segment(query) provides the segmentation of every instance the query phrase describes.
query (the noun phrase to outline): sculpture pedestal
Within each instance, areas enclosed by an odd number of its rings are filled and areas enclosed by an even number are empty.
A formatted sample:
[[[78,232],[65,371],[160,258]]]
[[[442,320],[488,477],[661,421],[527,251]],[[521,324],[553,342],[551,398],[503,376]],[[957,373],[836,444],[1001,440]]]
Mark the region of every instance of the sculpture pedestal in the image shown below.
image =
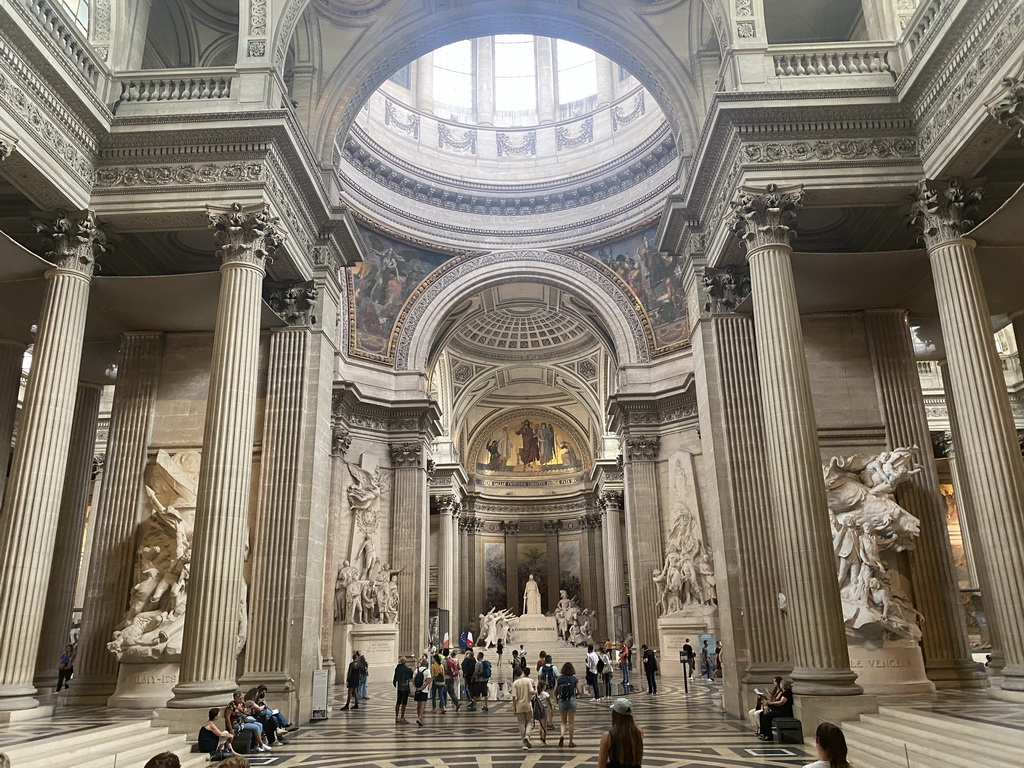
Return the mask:
[[[693,610],[663,616],[657,620],[660,664],[663,668],[669,664],[678,662],[678,652],[682,650],[687,637],[698,656],[700,647],[698,636],[702,633],[718,634],[717,608],[710,606],[694,606]]]
[[[532,664],[540,650],[556,647],[559,643],[556,618],[539,614],[527,614],[518,618],[512,627],[511,642],[507,647],[506,654],[510,655],[512,650],[522,644],[532,654],[527,661]]]
[[[137,663],[123,662],[119,666],[117,686],[114,693],[107,701],[107,707],[116,708],[150,710],[164,707],[173,696],[172,688],[178,683],[179,662],[141,662]]]
[[[344,686],[349,663],[355,651],[360,651],[367,660],[369,671],[369,681],[391,683],[399,655],[398,643],[399,625],[395,624],[336,624],[334,635],[334,657],[337,667],[336,678],[338,684]],[[413,658],[409,663],[414,666],[417,659]]]
[[[936,689],[933,683],[927,679],[920,644],[911,640],[888,641],[878,650],[868,650],[859,645],[848,645],[851,668],[857,675],[857,684],[863,688],[865,695],[934,693]]]

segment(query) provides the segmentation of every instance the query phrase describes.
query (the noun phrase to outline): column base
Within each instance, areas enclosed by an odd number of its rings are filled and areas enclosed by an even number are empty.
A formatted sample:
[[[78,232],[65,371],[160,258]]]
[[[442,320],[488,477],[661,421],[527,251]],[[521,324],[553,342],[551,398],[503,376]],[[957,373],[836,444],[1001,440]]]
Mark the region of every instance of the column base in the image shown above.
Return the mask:
[[[998,687],[1004,692],[1024,693],[1024,666],[1015,664],[1012,665],[1008,664],[1001,669],[1002,677]]]
[[[232,695],[238,688],[235,680],[190,682],[177,684],[172,688],[173,698],[166,702],[167,709],[208,709],[215,706],[222,707],[231,702]]]
[[[831,669],[805,668],[795,667],[792,672],[793,692],[799,696],[834,697],[855,696],[863,694],[863,689],[855,683],[857,676],[851,669]]]
[[[152,727],[166,727],[170,733],[195,735],[208,719],[208,711],[211,707],[203,706],[185,707],[172,709],[168,707],[162,707],[153,711]],[[220,706],[224,706],[230,701],[230,693],[223,700]]]
[[[35,686],[31,684],[14,684],[0,687],[0,713],[37,709],[41,703],[35,698],[37,692]]]
[[[54,706],[36,706],[30,709],[10,710],[0,711],[0,724],[19,722],[51,717],[54,711]]]
[[[107,701],[107,707],[117,708],[149,710],[165,706],[172,696],[173,689],[178,680],[179,662],[154,662],[152,663],[120,663],[117,690]]]
[[[779,676],[785,678],[791,676],[793,668],[790,664],[781,661],[776,663],[764,662],[753,664],[747,667],[739,681],[744,685],[760,687],[764,684],[770,685],[774,683],[774,677]]]
[[[61,701],[70,706],[84,706],[105,705],[108,698],[116,692],[117,676],[109,677],[105,676],[91,678],[76,674],[70,682],[70,688],[61,694]]]
[[[981,671],[976,663],[970,660],[955,660],[941,663],[926,664],[925,668],[928,679],[933,682],[937,689],[980,689],[989,687],[989,681],[985,672]]]
[[[845,696],[804,696],[796,695],[794,699],[796,717],[802,722],[805,743],[813,744],[815,731],[821,722],[830,722],[838,724],[844,721],[859,720],[861,714],[878,713],[877,697],[868,695]]]
[[[289,694],[297,688],[295,681],[285,673],[262,673],[254,672],[245,674],[238,680],[238,688],[246,691],[261,684],[266,686],[269,694]]]

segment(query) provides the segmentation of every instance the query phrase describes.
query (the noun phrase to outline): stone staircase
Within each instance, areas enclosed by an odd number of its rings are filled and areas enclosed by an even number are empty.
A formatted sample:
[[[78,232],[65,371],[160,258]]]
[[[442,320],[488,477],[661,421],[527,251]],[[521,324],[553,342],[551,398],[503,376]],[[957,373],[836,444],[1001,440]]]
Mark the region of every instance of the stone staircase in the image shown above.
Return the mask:
[[[1021,768],[1024,764],[1024,731],[940,714],[917,708],[881,706],[878,714],[862,715],[860,721],[842,723],[850,752],[850,763],[857,768],[909,768],[925,768]]]
[[[41,738],[34,738],[21,744],[7,747],[2,751],[10,759],[12,768],[141,768],[151,756],[167,750],[178,755],[184,768],[197,768],[210,765],[206,754],[191,752],[192,745],[184,734],[171,734],[166,727],[153,727],[150,720],[132,720],[126,723],[86,729],[79,732],[68,732],[67,723],[51,723],[39,720],[40,731],[52,730],[52,734]]]

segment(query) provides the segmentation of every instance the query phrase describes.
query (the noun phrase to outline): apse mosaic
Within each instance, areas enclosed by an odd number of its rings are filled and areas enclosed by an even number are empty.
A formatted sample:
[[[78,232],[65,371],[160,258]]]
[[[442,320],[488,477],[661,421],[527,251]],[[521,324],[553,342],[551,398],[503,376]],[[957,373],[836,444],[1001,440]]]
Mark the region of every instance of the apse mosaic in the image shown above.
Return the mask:
[[[578,439],[561,424],[556,422],[543,411],[534,413],[516,414],[490,429],[481,449],[477,453],[476,470],[482,472],[513,473],[517,474],[573,472],[583,469],[582,454]]]

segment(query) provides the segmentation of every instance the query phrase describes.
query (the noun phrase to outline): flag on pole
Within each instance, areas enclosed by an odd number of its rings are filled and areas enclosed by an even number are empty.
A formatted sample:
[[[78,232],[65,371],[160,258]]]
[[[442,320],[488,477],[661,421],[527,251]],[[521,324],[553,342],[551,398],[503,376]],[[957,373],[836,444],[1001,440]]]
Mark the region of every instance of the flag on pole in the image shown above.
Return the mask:
[[[466,647],[471,648],[474,646],[473,635],[471,630],[468,630],[467,633]]]
[[[450,648],[450,636],[448,632],[445,632],[442,644],[442,648]]]

